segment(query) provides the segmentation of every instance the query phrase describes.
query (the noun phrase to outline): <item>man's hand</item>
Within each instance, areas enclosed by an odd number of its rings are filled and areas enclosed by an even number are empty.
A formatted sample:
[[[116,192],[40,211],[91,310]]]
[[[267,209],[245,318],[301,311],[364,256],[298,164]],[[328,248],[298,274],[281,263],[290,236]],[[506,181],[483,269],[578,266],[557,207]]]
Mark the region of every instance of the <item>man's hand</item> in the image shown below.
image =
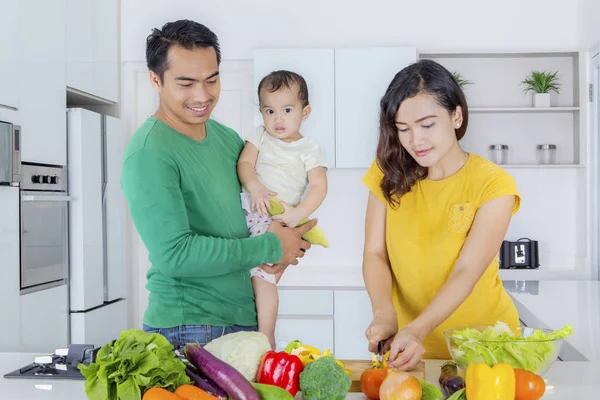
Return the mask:
[[[304,257],[305,251],[311,247],[310,243],[303,240],[302,236],[316,225],[318,220],[313,219],[302,226],[295,228],[284,227],[279,221],[273,221],[268,231],[273,232],[280,240],[282,247],[283,254],[281,259],[277,264],[294,265],[298,265],[298,258]]]

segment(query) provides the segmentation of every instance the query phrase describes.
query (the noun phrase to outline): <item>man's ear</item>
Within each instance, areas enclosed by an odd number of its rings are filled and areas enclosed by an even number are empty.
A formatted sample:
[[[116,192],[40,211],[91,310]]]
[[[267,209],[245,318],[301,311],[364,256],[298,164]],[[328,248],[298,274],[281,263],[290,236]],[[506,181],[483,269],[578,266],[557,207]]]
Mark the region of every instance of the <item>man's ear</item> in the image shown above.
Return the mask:
[[[304,107],[302,111],[302,119],[303,121],[307,119],[310,114],[312,110],[312,107],[309,105],[308,105]]]
[[[161,93],[160,92],[162,88],[162,82],[159,75],[152,71],[150,71],[150,77],[149,75],[150,81],[151,83],[157,93]]]

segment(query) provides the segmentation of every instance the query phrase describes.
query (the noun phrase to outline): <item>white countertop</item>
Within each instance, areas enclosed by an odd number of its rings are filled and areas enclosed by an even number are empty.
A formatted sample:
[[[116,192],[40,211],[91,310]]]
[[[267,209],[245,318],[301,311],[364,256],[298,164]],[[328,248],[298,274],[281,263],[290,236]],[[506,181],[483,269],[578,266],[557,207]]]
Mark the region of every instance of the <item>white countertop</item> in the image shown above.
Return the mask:
[[[543,399],[570,399],[585,400],[600,399],[600,282],[592,281],[561,282],[557,281],[506,281],[505,285],[513,297],[523,320],[528,325],[559,329],[569,322],[573,327],[574,333],[567,341],[574,351],[569,357],[584,356],[589,361],[557,361],[545,377],[550,387]],[[40,400],[56,400],[60,399],[85,400],[84,381],[5,379],[0,378],[0,398]],[[0,376],[27,364],[38,354],[0,353]],[[442,360],[426,360],[426,380],[437,385]],[[325,274],[319,274],[321,285],[334,288],[339,286],[334,283],[343,280],[339,274],[331,274],[324,279]],[[348,394],[348,399],[367,399],[361,394]],[[353,283],[351,278],[347,278],[346,283]],[[357,281],[356,287],[363,287]],[[300,393],[296,398],[301,399]],[[346,287],[350,285],[339,285]]]

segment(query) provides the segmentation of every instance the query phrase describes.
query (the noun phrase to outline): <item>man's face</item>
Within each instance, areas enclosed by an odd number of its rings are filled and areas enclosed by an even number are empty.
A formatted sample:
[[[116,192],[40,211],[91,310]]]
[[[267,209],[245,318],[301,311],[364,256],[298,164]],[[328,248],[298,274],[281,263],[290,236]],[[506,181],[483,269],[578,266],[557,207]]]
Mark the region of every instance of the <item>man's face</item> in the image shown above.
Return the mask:
[[[205,123],[209,118],[219,98],[220,92],[220,84],[218,64],[215,49],[211,47],[188,50],[178,46],[173,46],[169,48],[167,68],[163,75],[162,82],[156,73],[151,72],[151,80],[161,99],[161,104],[172,117],[184,124],[196,125]]]

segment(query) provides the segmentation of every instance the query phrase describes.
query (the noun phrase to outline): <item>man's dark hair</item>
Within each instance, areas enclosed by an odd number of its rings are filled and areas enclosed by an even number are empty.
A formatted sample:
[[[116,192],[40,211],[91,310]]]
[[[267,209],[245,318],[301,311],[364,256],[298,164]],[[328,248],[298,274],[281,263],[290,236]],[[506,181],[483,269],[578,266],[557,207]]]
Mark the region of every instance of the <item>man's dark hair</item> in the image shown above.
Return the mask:
[[[154,28],[146,41],[146,57],[148,69],[158,75],[162,81],[165,72],[168,68],[167,56],[170,47],[176,45],[189,50],[199,48],[213,47],[215,49],[218,66],[222,60],[217,35],[205,26],[196,22],[188,20],[179,20],[167,23],[160,29]]]
[[[270,92],[275,92],[283,88],[291,89],[295,83],[298,85],[298,98],[301,102],[303,107],[307,106],[309,102],[308,88],[305,79],[300,75],[291,71],[281,70],[273,71],[262,79],[258,86],[258,90],[259,102],[260,100],[260,95],[262,88]]]

